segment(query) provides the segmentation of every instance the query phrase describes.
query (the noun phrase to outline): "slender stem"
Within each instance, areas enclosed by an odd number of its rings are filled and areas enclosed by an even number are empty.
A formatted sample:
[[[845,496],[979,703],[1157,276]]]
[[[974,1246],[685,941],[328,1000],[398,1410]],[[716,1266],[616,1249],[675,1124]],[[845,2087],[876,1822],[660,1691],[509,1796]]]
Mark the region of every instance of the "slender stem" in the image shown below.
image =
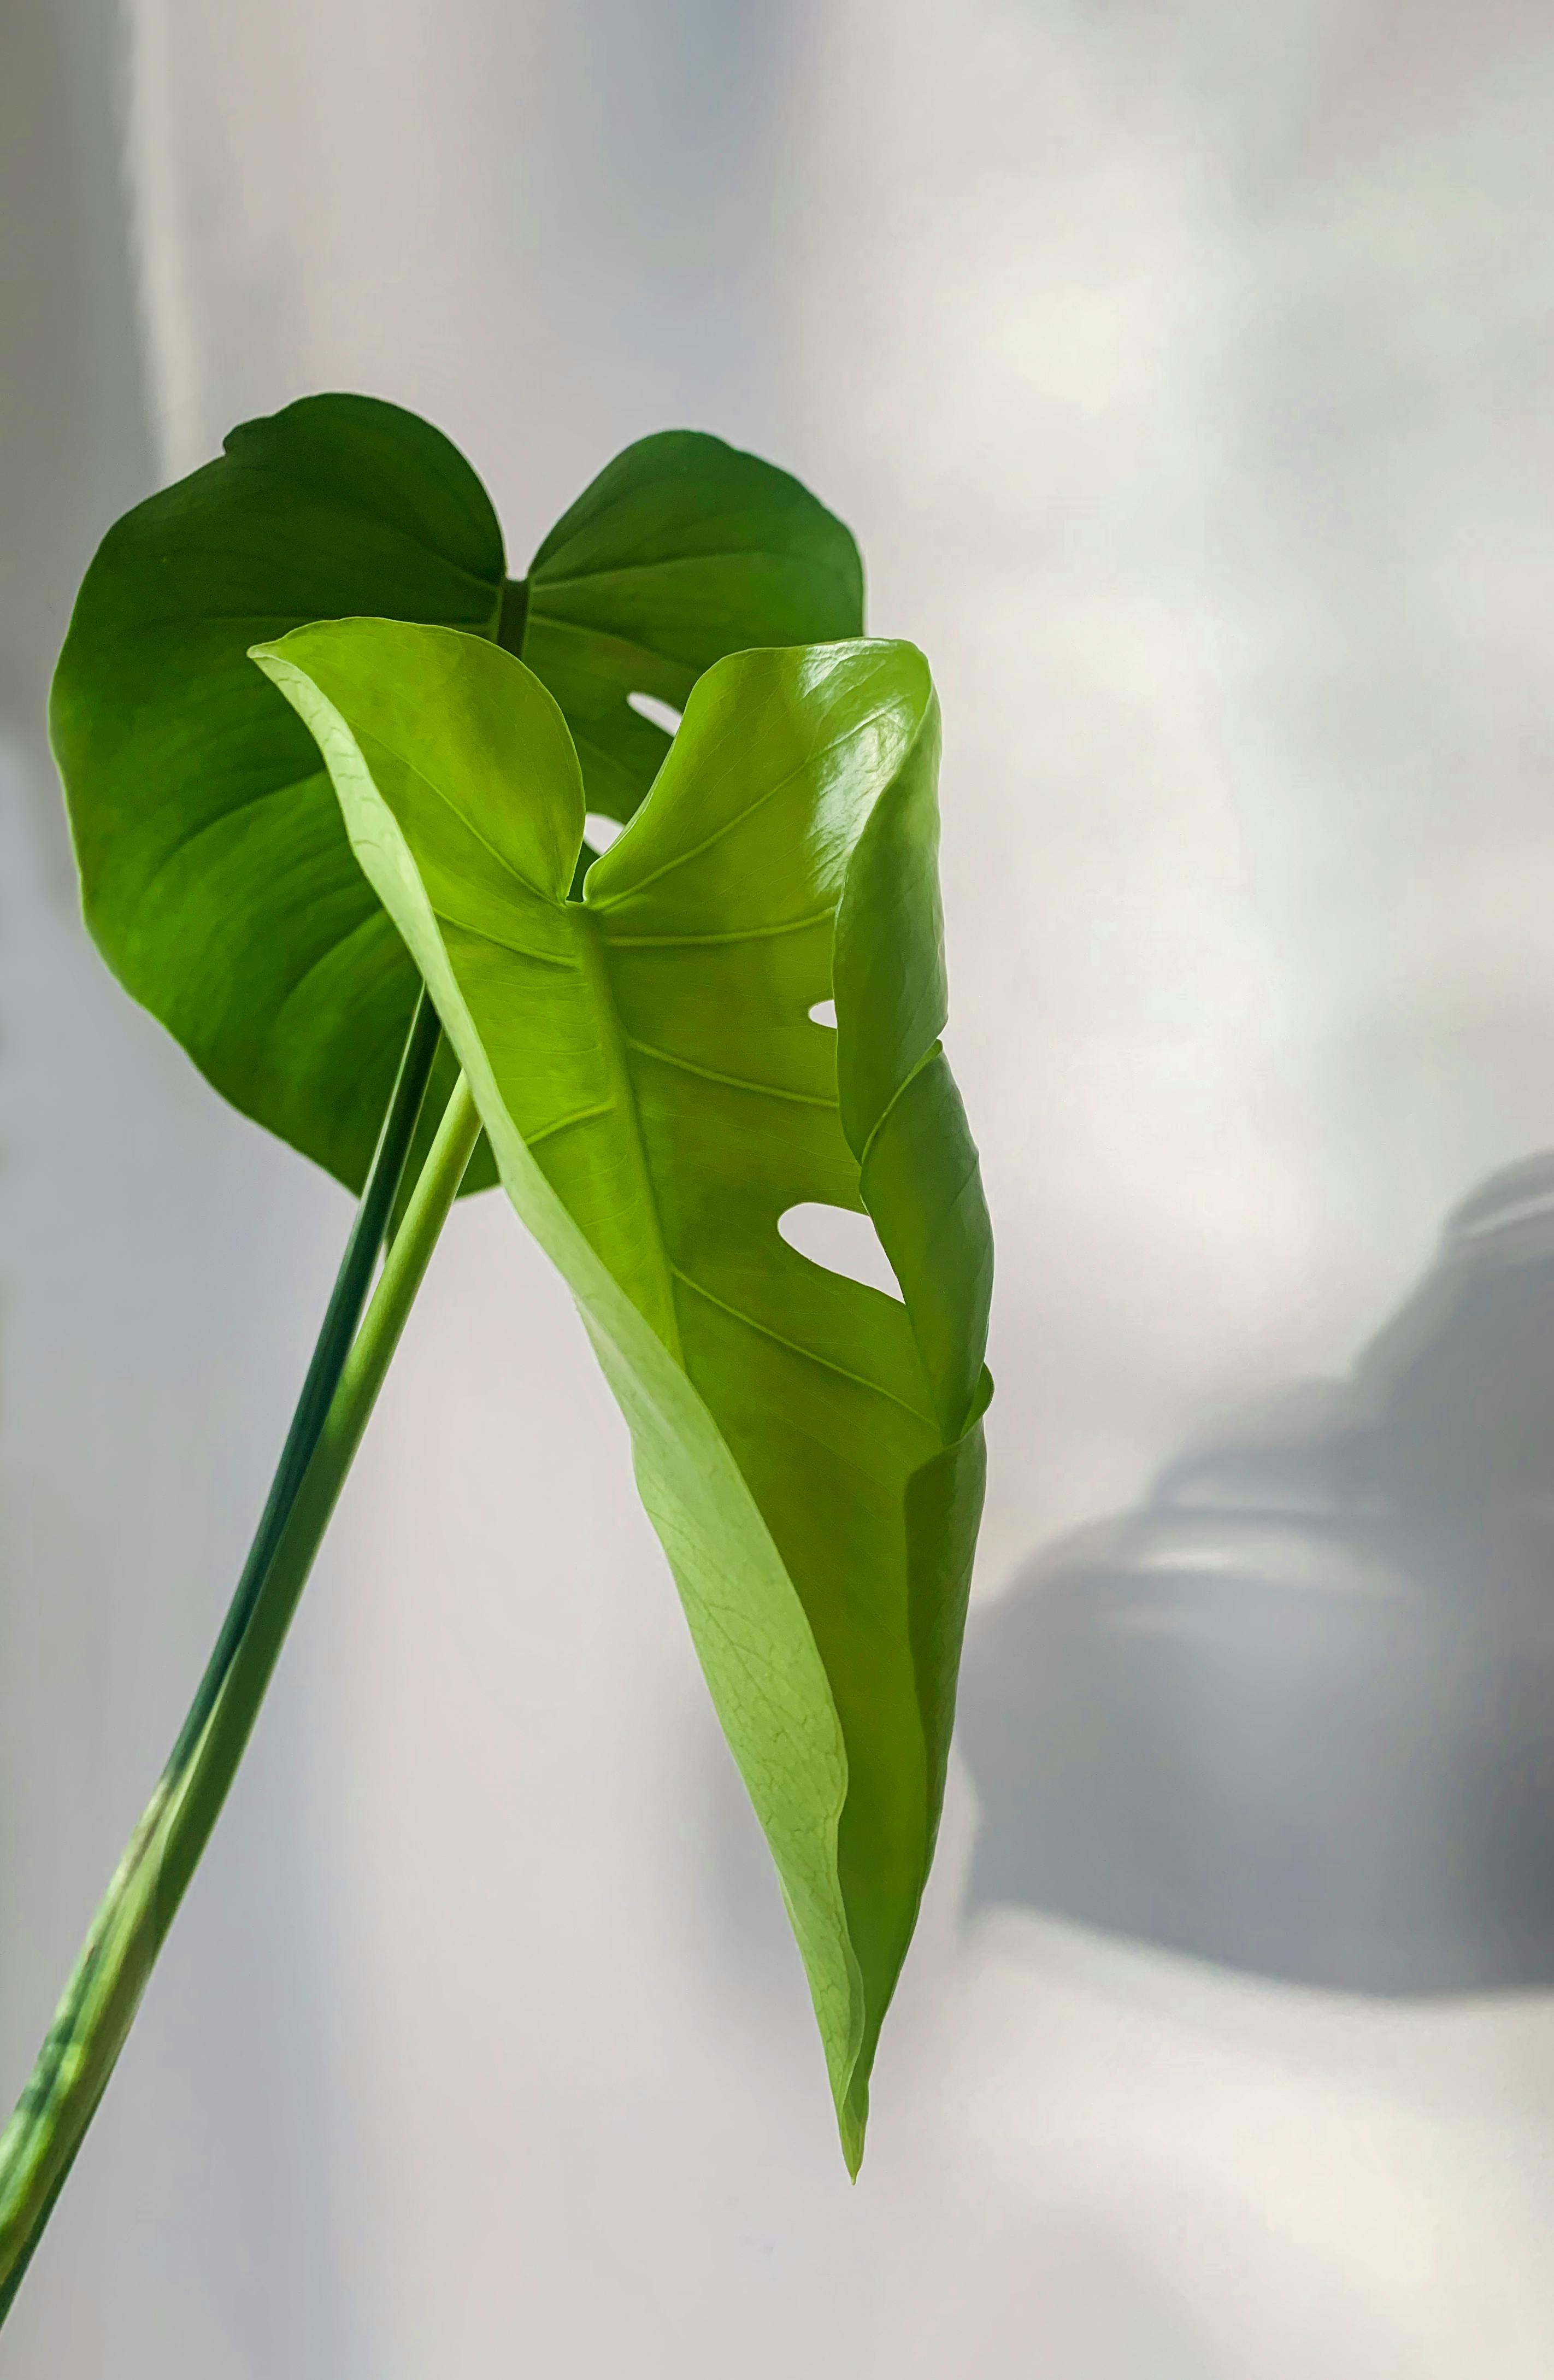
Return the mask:
[[[175,1751],[137,1828],[96,1916],[30,2080],[0,2143],[0,2321],[4,2320],[116,2062],[155,1960],[224,1803],[310,1571],[440,1232],[479,1137],[479,1119],[461,1076],[394,1239],[367,1313],[345,1357],[327,1412],[304,1433],[313,1438],[287,1509],[270,1521],[273,1540],[260,1571],[239,1583],[240,1624],[228,1624]]]
[[[217,1641],[167,1766],[176,1769],[191,1750],[215,1701],[249,1621],[319,1436],[359,1321],[411,1146],[441,1036],[437,1014],[423,988],[418,1000],[380,1138],[260,1523]]]

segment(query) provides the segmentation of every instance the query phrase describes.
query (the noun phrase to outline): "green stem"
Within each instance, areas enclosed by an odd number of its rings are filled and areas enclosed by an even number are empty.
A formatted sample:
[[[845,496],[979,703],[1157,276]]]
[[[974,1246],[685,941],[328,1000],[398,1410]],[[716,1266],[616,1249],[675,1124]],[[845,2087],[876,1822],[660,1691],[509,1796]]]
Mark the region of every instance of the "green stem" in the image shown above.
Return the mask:
[[[176,1770],[190,1752],[214,1704],[249,1621],[319,1437],[358,1326],[400,1186],[441,1037],[437,1014],[423,988],[418,1000],[380,1138],[260,1523],[212,1654],[167,1765]]]
[[[26,2089],[0,2142],[0,2318],[3,2322],[111,2075],[160,1949],[224,1804],[304,1585],[437,1240],[479,1137],[479,1120],[461,1075],[389,1251],[372,1300],[347,1354],[288,1511],[280,1516],[261,1574],[239,1584],[240,1626],[226,1629],[170,1761],[133,1835],[95,1919]]]

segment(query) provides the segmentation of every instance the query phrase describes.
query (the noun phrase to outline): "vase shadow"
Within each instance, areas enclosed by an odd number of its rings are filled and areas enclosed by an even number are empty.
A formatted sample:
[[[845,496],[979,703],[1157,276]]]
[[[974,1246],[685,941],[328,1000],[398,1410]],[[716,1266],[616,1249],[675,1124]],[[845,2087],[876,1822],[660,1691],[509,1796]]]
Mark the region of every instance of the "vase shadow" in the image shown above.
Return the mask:
[[[1038,1555],[969,1630],[957,1732],[983,1809],[969,1902],[1017,1904],[1284,1982],[1391,1996],[1528,1989],[1554,1985],[1554,1153],[1498,1173],[1452,1211],[1435,1266],[1342,1381],[1300,1384],[1167,1464],[1137,1510],[1080,1531]]]

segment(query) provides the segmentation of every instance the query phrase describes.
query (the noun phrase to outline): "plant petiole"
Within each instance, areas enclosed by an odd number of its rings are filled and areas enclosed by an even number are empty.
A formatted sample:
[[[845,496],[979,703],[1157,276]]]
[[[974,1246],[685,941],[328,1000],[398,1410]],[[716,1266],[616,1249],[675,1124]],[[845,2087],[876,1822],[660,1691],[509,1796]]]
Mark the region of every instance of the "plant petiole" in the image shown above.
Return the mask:
[[[3,2323],[116,2062],[156,1958],[224,1804],[308,1576],[441,1231],[480,1135],[480,1123],[463,1077],[459,1076],[359,1327],[356,1328],[408,1151],[438,1041],[436,1016],[421,995],[383,1133],[261,1524],[215,1648],[176,1746],[101,1905],[27,2085],[0,2141],[0,2319]]]

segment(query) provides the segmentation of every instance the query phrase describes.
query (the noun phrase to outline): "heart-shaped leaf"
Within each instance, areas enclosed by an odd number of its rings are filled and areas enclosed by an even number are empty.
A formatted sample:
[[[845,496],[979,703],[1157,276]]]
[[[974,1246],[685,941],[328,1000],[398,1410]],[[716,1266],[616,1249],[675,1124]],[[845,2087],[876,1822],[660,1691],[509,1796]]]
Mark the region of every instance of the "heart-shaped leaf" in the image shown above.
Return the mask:
[[[567,1280],[631,1430],[640,1493],[671,1562],[717,1711],[770,1841],[813,1992],[849,2166],[860,2157],[874,2045],[914,1925],[940,1813],[967,1585],[982,1489],[983,1354],[992,1255],[975,1155],[938,1036],[946,1010],[937,877],[937,708],[924,659],[909,645],[863,642],[738,655],[701,677],[649,800],[569,902],[586,799],[567,722],[536,676],[501,650],[450,631],[364,621],[312,626],[255,653],[319,739],[355,850],[431,990],[516,1209]],[[811,1263],[779,1235],[782,1215],[812,1201],[871,1214],[904,1294],[897,1300]],[[834,1031],[808,1014],[833,993]]]
[[[787,474],[698,432],[668,432],[630,446],[597,480],[542,545],[528,582],[508,581],[500,525],[480,480],[442,433],[401,408],[362,396],[319,395],[232,431],[222,457],[135,508],[108,533],[84,580],[55,681],[50,723],[71,816],[89,926],[110,966],[235,1105],[358,1188],[370,1160],[418,988],[414,967],[351,854],[312,739],[245,659],[249,645],[308,622],[361,614],[449,625],[501,640],[526,656],[557,695],[585,755],[589,808],[624,820],[637,804],[667,747],[663,732],[630,708],[633,692],[683,704],[698,672],[724,653],[759,645],[857,634],[861,626],[861,572],[850,534]],[[482,1152],[467,1186],[495,1179]]]

